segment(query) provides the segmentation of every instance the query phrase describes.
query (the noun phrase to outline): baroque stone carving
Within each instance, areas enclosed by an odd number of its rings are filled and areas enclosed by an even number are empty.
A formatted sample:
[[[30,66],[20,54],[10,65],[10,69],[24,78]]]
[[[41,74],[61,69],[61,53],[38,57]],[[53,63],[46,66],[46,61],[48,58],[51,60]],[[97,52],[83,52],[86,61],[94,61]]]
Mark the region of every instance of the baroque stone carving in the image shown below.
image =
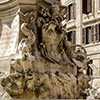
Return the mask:
[[[21,25],[21,31],[25,36],[25,38],[22,38],[20,42],[19,42],[17,58],[11,59],[10,63],[11,71],[11,75],[10,75],[3,79],[2,80],[1,84],[11,97],[15,99],[23,99],[21,98],[28,99],[47,99],[45,98],[54,99],[74,99],[81,98],[85,99],[87,97],[87,93],[85,93],[86,88],[90,88],[87,86],[89,86],[88,82],[90,81],[90,77],[88,75],[84,74],[83,70],[87,70],[87,66],[88,60],[87,56],[86,51],[83,46],[79,45],[73,45],[72,42],[67,39],[66,23],[64,26],[61,22],[65,20],[66,12],[66,7],[62,6],[60,2],[60,0],[42,0],[38,2],[37,3],[36,10],[24,13],[20,11],[18,13],[21,19],[22,24]],[[40,68],[44,68],[44,70],[39,70]]]
[[[8,79],[3,79],[2,84],[6,90],[11,96],[12,97],[16,99],[16,98],[23,99],[27,98],[30,99],[38,99],[36,98],[40,99],[51,98],[51,99],[53,98],[64,99],[68,98],[72,97],[70,98],[75,98],[76,78],[71,74],[68,75],[59,73],[59,75],[58,75],[51,73],[36,73],[32,74],[29,75],[27,73],[26,75],[24,74],[13,74],[10,76],[6,78]],[[69,89],[69,84],[72,87],[70,88]],[[71,79],[71,78],[73,78],[73,83]],[[62,88],[57,88],[60,86]],[[10,86],[8,85],[11,84]]]

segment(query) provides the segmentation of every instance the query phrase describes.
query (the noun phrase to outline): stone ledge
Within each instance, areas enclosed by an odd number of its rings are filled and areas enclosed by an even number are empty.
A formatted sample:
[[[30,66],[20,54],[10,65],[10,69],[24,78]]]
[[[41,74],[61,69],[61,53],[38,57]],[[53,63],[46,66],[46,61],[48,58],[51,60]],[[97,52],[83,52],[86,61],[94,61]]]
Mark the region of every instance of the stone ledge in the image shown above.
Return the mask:
[[[75,2],[73,1],[75,0],[67,0],[65,3],[67,6]]]
[[[3,3],[10,1],[8,0],[0,0],[0,4]]]
[[[0,3],[0,11],[4,11],[12,8],[18,5],[18,0],[11,0],[9,1],[4,3]]]
[[[19,8],[19,6],[15,6],[14,8],[8,9],[4,11],[1,11],[0,14],[0,19],[8,18],[12,17],[16,15]]]
[[[15,15],[19,8],[18,4],[18,0],[12,0],[2,3],[0,3],[0,19],[8,18],[11,17],[11,16],[15,16]],[[8,16],[9,16],[9,17],[8,17]]]
[[[36,4],[36,1],[38,0],[17,0],[19,1],[19,5],[29,5],[27,4],[31,5],[34,4],[32,5]]]

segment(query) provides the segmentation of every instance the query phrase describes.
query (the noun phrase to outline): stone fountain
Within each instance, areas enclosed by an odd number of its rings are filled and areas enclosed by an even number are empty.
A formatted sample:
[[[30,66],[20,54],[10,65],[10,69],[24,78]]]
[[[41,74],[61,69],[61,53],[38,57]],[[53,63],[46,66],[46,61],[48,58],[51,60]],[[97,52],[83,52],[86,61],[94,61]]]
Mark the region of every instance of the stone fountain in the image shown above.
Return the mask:
[[[17,99],[70,99],[85,99],[89,95],[87,91],[90,86],[88,83],[91,79],[90,78],[85,72],[87,72],[89,59],[88,60],[86,51],[83,46],[79,45],[75,45],[67,38],[66,24],[62,24],[62,21],[66,20],[66,13],[67,9],[66,7],[61,5],[60,0],[38,0],[35,8],[30,10],[31,9],[24,10],[20,9],[18,12],[18,16],[19,16],[21,20],[21,24],[20,28],[22,33],[23,33],[23,36],[19,42],[17,49],[16,56],[12,57],[9,62],[10,64],[10,74],[5,76],[1,79],[1,84],[3,88],[6,93],[3,97],[4,98],[8,96],[7,100],[8,100],[8,98],[12,100]]]

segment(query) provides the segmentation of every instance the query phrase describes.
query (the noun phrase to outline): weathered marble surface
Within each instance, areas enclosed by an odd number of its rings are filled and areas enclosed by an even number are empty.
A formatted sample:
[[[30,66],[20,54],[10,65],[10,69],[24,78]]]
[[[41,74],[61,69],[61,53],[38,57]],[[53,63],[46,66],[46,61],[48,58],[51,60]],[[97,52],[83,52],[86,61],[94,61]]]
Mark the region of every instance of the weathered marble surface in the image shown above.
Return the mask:
[[[13,20],[13,22],[9,22],[8,20],[9,25],[6,23],[2,23],[3,26],[2,27],[1,37],[0,42],[0,50],[1,54],[0,52],[0,57],[10,56],[11,54],[15,54],[17,49],[16,46],[17,48],[18,43],[19,29],[19,16],[17,15]]]
[[[19,73],[13,74],[2,80],[1,84],[8,93],[12,97],[15,99],[33,99],[31,98],[36,99],[49,99],[47,98],[52,99],[71,99],[69,98],[73,99],[77,97],[75,97],[76,95],[77,87],[76,80],[77,80],[75,76],[73,74],[67,73],[69,74],[65,74],[57,72],[55,73],[57,74],[46,72],[48,73],[37,73],[33,72],[35,73],[31,73],[23,74]]]
[[[22,32],[23,36],[24,37],[21,37],[18,45],[15,43],[17,43],[17,39],[12,37],[18,34],[18,32],[19,22],[17,26],[17,20],[19,20],[19,17],[14,23],[16,24],[11,28],[10,33],[10,42],[11,40],[13,41],[7,44],[5,43],[3,38],[3,43],[1,46],[6,50],[2,52],[3,55],[11,55],[17,48],[16,55],[12,57],[9,61],[10,69],[10,75],[7,76],[1,80],[1,86],[2,84],[4,90],[10,95],[12,99],[78,99],[84,99],[88,96],[86,89],[90,88],[89,84],[87,83],[91,80],[90,79],[89,75],[85,74],[84,75],[84,70],[87,71],[88,67],[88,60],[86,50],[80,45],[73,45],[71,39],[69,39],[68,35],[67,37],[66,24],[62,25],[62,20],[63,22],[66,18],[66,7],[61,5],[60,0],[38,0],[36,7],[36,9],[27,9],[29,8],[22,10],[21,8],[18,12],[18,14],[20,18],[20,26],[21,32],[20,34],[19,32],[19,37]],[[13,27],[14,31],[14,33],[11,32]],[[6,45],[6,49],[2,45]],[[12,46],[8,49],[8,45]],[[7,37],[6,38],[7,42],[8,42]]]

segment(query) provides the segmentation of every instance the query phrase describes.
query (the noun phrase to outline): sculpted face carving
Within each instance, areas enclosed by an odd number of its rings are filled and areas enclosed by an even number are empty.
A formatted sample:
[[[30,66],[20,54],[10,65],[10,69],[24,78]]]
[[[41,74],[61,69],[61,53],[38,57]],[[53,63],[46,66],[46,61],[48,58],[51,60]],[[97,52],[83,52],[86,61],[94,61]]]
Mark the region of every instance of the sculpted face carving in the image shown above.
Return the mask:
[[[44,3],[39,3],[37,6],[37,12],[34,10],[27,12],[23,14],[23,13],[19,11],[19,14],[23,22],[21,26],[21,30],[22,32],[27,38],[21,40],[20,44],[19,42],[18,52],[23,55],[27,53],[30,57],[31,54],[33,57],[32,52],[36,58],[40,56],[52,63],[58,64],[61,65],[68,65],[75,66],[76,63],[74,62],[73,58],[80,61],[84,60],[86,56],[86,52],[85,52],[81,54],[80,53],[82,51],[83,47],[81,45],[81,49],[79,53],[77,50],[77,53],[75,50],[76,46],[72,46],[74,45],[67,39],[67,31],[66,33],[65,26],[67,25],[62,25],[62,21],[65,20],[66,13],[66,7],[60,5],[60,3],[58,0],[54,1],[50,1],[44,0]],[[33,49],[34,47],[34,51],[32,51]]]

